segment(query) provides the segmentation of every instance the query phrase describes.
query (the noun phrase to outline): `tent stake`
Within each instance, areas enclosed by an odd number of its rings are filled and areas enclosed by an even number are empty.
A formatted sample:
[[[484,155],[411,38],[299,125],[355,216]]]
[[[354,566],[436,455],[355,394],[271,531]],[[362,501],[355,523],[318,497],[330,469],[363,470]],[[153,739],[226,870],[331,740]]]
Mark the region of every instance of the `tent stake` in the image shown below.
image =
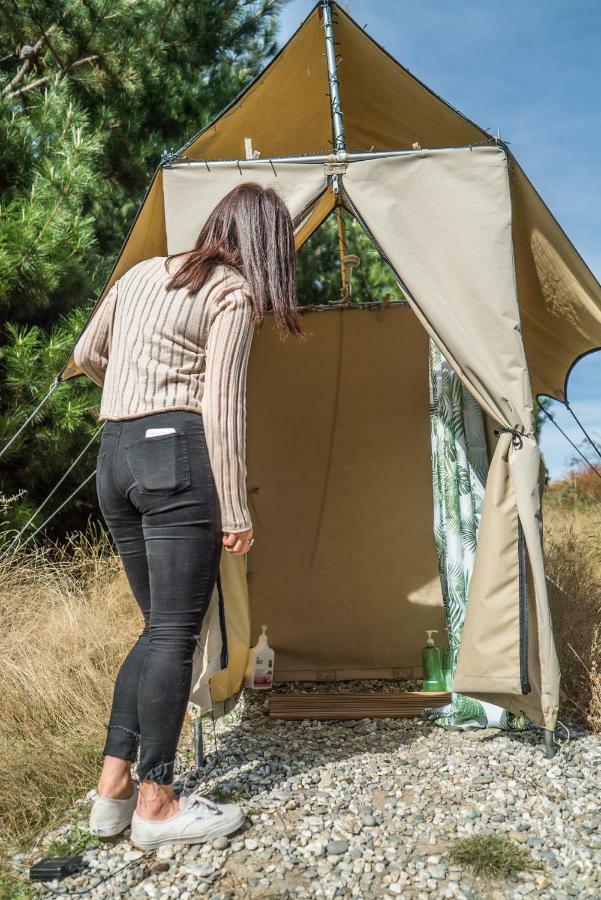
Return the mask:
[[[196,769],[199,769],[203,767],[205,762],[204,753],[202,723],[201,717],[196,717],[193,722],[195,763]]]
[[[557,747],[554,740],[554,732],[548,729],[544,729],[544,737],[546,752],[546,757],[551,760],[557,753]]]

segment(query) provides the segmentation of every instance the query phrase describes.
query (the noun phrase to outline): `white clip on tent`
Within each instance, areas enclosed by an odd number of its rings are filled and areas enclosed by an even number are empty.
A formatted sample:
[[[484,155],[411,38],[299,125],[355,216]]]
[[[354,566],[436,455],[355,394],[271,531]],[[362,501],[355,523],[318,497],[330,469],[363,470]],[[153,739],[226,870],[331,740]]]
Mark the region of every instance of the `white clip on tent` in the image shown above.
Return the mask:
[[[549,731],[557,721],[559,677],[543,562],[541,504],[543,466],[534,433],[533,396],[546,395],[565,402],[569,371],[578,359],[601,345],[601,288],[506,147],[437,96],[385,52],[338,5],[320,2],[273,61],[215,120],[159,166],[99,302],[117,278],[141,259],[189,249],[213,205],[241,180],[258,181],[279,191],[294,217],[299,248],[339,204],[347,208],[368,231],[403,287],[408,303],[386,303],[376,312],[359,313],[360,303],[304,312],[304,325],[311,338],[302,344],[279,341],[271,321],[254,338],[248,376],[247,482],[257,542],[248,558],[222,556],[229,663],[220,671],[221,634],[215,600],[207,618],[191,697],[201,711],[230,709],[241,689],[253,624],[269,623],[271,643],[277,648],[277,680],[327,680],[418,675],[424,628],[445,629],[440,582],[432,530],[432,482],[428,412],[428,340],[432,338],[485,415],[490,464],[464,627],[453,690],[523,713]],[[261,158],[240,159],[248,137]],[[70,359],[60,377],[64,380],[80,374]]]

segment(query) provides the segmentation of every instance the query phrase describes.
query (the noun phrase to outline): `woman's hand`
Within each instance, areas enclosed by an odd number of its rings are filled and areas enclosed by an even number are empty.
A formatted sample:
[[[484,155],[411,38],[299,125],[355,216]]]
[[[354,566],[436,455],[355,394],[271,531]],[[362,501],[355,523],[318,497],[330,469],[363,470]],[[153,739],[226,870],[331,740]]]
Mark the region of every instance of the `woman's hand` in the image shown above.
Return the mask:
[[[223,544],[227,551],[235,555],[245,555],[249,550],[253,541],[253,528],[241,532],[227,533],[223,533]]]

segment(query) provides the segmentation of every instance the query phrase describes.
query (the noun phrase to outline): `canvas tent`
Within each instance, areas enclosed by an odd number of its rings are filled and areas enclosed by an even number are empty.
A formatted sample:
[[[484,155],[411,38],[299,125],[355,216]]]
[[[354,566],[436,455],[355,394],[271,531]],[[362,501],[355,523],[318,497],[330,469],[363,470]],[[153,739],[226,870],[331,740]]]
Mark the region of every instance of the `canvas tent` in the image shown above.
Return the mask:
[[[241,180],[258,181],[279,191],[294,217],[299,248],[339,204],[359,219],[390,264],[409,301],[368,311],[350,303],[304,313],[303,322],[311,337],[304,343],[280,342],[271,323],[254,337],[248,376],[247,479],[256,543],[247,559],[224,554],[222,564],[229,660],[228,668],[218,671],[221,640],[215,602],[205,625],[204,656],[198,656],[195,698],[202,708],[227,709],[239,693],[252,634],[266,621],[277,653],[277,679],[327,680],[417,674],[424,628],[444,628],[432,524],[432,494],[428,421],[428,340],[433,339],[485,415],[490,463],[476,555],[454,689],[521,712],[549,730],[556,724],[559,680],[542,553],[541,491],[543,467],[534,433],[533,398],[541,393],[565,401],[569,371],[579,358],[601,345],[601,288],[506,147],[437,96],[385,52],[338,5],[320,2],[273,61],[209,126],[160,163],[99,303],[117,278],[139,260],[190,248],[204,219],[219,199]],[[64,380],[80,374],[70,359],[60,377]],[[261,157],[244,160],[247,137]]]

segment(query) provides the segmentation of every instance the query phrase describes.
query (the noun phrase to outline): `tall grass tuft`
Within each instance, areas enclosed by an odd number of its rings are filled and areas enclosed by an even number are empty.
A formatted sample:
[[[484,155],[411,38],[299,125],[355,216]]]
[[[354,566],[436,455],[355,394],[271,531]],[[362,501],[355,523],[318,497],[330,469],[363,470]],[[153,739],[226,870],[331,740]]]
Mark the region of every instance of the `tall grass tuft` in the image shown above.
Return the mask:
[[[497,879],[504,878],[534,868],[534,862],[528,850],[514,843],[504,835],[482,833],[469,836],[457,842],[450,855],[453,862],[469,869],[477,876]]]
[[[116,556],[104,532],[92,531],[69,540],[63,548],[23,550],[0,562],[0,654],[3,686],[0,695],[0,816],[2,820],[4,850],[23,845],[47,825],[58,820],[68,806],[94,786],[97,777],[114,677],[118,666],[134,639],[141,622]]]
[[[561,710],[574,718],[593,733],[601,733],[601,511],[599,502],[583,504],[581,496],[573,496],[571,505],[566,495],[561,493],[554,498],[552,494],[544,508],[546,569],[550,584],[549,594],[561,674]]]

